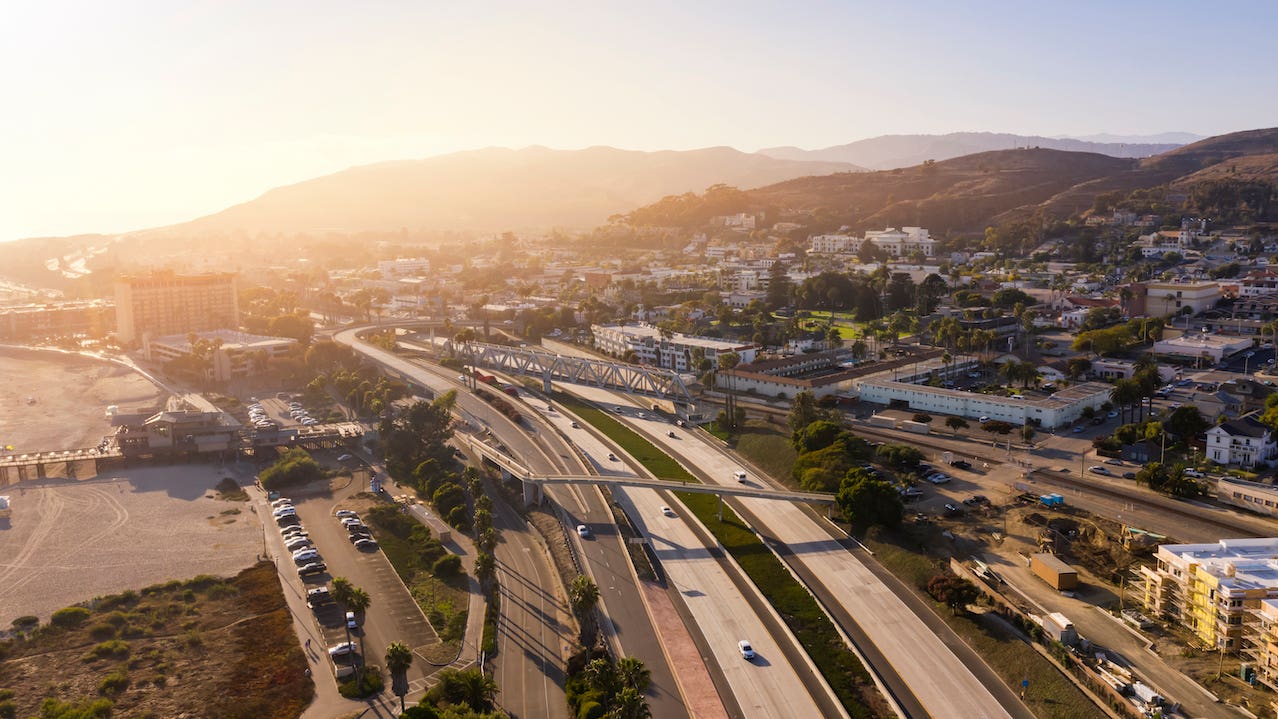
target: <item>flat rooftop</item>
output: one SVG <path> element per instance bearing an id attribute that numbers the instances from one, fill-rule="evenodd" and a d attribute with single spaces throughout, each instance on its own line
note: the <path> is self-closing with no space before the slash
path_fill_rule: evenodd
<path id="1" fill-rule="evenodd" d="M 755 347 L 752 343 L 731 341 L 715 338 L 675 333 L 670 336 L 670 342 L 692 346 L 696 346 L 714 349 L 718 351 L 730 351 L 738 349 Z M 616 331 L 629 336 L 648 339 L 658 342 L 664 341 L 660 329 L 650 325 L 600 325 L 601 328 Z"/>
<path id="2" fill-rule="evenodd" d="M 210 341 L 221 340 L 223 347 L 237 347 L 244 348 L 276 346 L 280 343 L 291 343 L 297 341 L 290 338 L 255 335 L 250 333 L 227 329 L 220 329 L 194 333 L 196 340 L 202 339 Z M 189 352 L 192 344 L 188 335 L 170 335 L 151 339 L 151 344 L 158 344 L 173 348 L 179 351 Z"/>

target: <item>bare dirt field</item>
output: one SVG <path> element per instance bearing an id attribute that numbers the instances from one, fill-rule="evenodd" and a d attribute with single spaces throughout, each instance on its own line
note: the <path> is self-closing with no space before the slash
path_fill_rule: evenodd
<path id="1" fill-rule="evenodd" d="M 0 412 L 0 448 L 11 444 L 17 452 L 75 449 L 95 446 L 111 429 L 105 414 L 107 406 L 117 405 L 124 411 L 158 408 L 164 398 L 163 392 L 146 378 L 127 368 L 110 362 L 81 356 L 48 351 L 5 349 L 0 351 Z"/>
<path id="2" fill-rule="evenodd" d="M 234 476 L 243 484 L 251 481 L 248 469 L 238 474 L 211 464 L 120 469 L 87 481 L 48 480 L 8 488 L 13 504 L 12 520 L 0 520 L 0 630 L 7 629 L 14 618 L 33 614 L 45 620 L 59 608 L 97 596 L 201 574 L 232 575 L 252 564 L 264 545 L 261 524 L 249 503 L 218 500 L 213 488 L 222 477 Z"/>

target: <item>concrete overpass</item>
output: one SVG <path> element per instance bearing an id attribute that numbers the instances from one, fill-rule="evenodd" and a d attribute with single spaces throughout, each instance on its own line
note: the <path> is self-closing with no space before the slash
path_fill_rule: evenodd
<path id="1" fill-rule="evenodd" d="M 582 485 L 634 487 L 695 493 L 713 494 L 721 497 L 743 497 L 827 505 L 832 507 L 837 501 L 834 494 L 771 489 L 752 485 L 727 486 L 656 478 L 584 475 L 536 475 L 496 448 L 469 436 L 458 435 L 471 449 L 485 459 L 490 461 L 509 475 L 520 479 L 524 488 L 524 499 L 527 504 L 536 504 L 540 499 L 541 487 L 549 485 Z"/>

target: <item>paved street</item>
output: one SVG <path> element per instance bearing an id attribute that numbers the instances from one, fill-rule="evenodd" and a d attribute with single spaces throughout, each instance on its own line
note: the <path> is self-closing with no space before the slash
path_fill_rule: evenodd
<path id="1" fill-rule="evenodd" d="M 998 700 L 953 651 L 875 575 L 802 510 L 791 504 L 767 500 L 743 499 L 740 504 L 763 523 L 765 530 L 779 541 L 829 589 L 829 598 L 844 608 L 909 689 L 919 704 L 932 716 L 997 717 L 1013 716 L 1002 704 L 1010 702 L 1006 694 Z M 627 412 L 622 418 L 668 452 L 687 459 L 711 481 L 733 485 L 733 474 L 741 465 L 700 439 L 697 434 L 678 428 L 674 439 L 665 436 L 672 426 L 657 418 L 639 419 L 636 413 Z M 572 386 L 571 391 L 605 405 L 619 404 L 618 395 L 604 390 Z M 1029 714 L 1013 697 L 1010 704 L 1017 715 Z M 993 689 L 1006 689 L 1000 682 Z"/>

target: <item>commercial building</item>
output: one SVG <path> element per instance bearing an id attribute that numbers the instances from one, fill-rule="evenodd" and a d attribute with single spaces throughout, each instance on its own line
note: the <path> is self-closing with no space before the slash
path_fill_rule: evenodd
<path id="1" fill-rule="evenodd" d="M 917 368 L 905 368 L 901 371 L 871 375 L 854 382 L 860 401 L 901 406 L 917 411 L 953 415 L 971 419 L 985 418 L 1004 421 L 1018 426 L 1027 424 L 1049 428 L 1060 428 L 1080 420 L 1087 407 L 1097 410 L 1108 400 L 1112 390 L 1112 385 L 1095 382 L 1076 384 L 1044 397 L 1017 398 L 984 394 L 921 384 L 935 375 L 943 377 L 976 364 L 974 359 L 951 364 L 948 369 L 935 359 Z"/>
<path id="2" fill-rule="evenodd" d="M 1226 477 L 1222 477 L 1217 480 L 1216 498 L 1218 502 L 1269 516 L 1278 516 L 1278 488 L 1272 485 Z"/>
<path id="3" fill-rule="evenodd" d="M 840 393 L 852 393 L 854 380 L 865 372 L 856 370 L 849 354 L 842 349 L 808 354 L 801 354 L 788 358 L 743 364 L 730 371 L 717 373 L 716 385 L 721 388 L 730 388 L 735 392 L 787 399 L 791 399 L 800 392 L 810 392 L 817 398 Z"/>
<path id="4" fill-rule="evenodd" d="M 22 342 L 47 338 L 77 335 L 101 337 L 115 330 L 115 307 L 111 302 L 103 300 L 88 300 L 0 307 L 0 340 Z"/>
<path id="5" fill-rule="evenodd" d="M 1255 415 L 1247 415 L 1235 419 L 1229 420 L 1208 430 L 1206 434 L 1206 458 L 1218 464 L 1251 468 L 1268 465 L 1278 456 L 1278 445 L 1269 429 L 1257 419 Z"/>
<path id="6" fill-rule="evenodd" d="M 115 442 L 125 457 L 134 458 L 229 452 L 236 448 L 241 425 L 226 413 L 189 410 L 159 412 L 149 416 L 114 414 L 111 421 L 115 429 Z"/>
<path id="7" fill-rule="evenodd" d="M 428 258 L 400 258 L 399 259 L 378 261 L 378 270 L 381 276 L 386 279 L 409 276 L 421 276 L 430 272 L 431 264 Z"/>
<path id="8" fill-rule="evenodd" d="M 904 227 L 899 230 L 894 227 L 879 231 L 867 231 L 863 238 L 845 234 L 827 234 L 810 237 L 810 252 L 818 254 L 858 254 L 865 242 L 869 242 L 878 249 L 892 257 L 906 257 L 917 252 L 926 257 L 933 257 L 935 252 L 935 240 L 930 238 L 928 229 L 917 227 Z"/>
<path id="9" fill-rule="evenodd" d="M 1160 340 L 1154 344 L 1153 350 L 1156 354 L 1195 360 L 1203 359 L 1215 363 L 1251 348 L 1255 344 L 1250 337 L 1229 336 L 1203 333 L 1189 333 L 1181 336 Z"/>
<path id="10" fill-rule="evenodd" d="M 1223 539 L 1213 544 L 1161 545 L 1155 554 L 1156 566 L 1143 566 L 1139 569 L 1141 584 L 1137 589 L 1148 612 L 1164 620 L 1184 627 L 1190 631 L 1207 647 L 1234 651 L 1257 644 L 1256 628 L 1251 623 L 1253 613 L 1261 611 L 1264 600 L 1278 597 L 1278 538 L 1249 538 L 1245 539 Z"/>
<path id="11" fill-rule="evenodd" d="M 122 277 L 115 283 L 116 337 L 122 345 L 140 345 L 147 336 L 156 337 L 218 329 L 239 327 L 239 310 L 235 275 L 229 274 L 179 275 L 167 270 L 144 275 Z"/>
<path id="12" fill-rule="evenodd" d="M 736 352 L 742 364 L 753 362 L 758 350 L 756 345 L 713 338 L 671 333 L 665 333 L 657 327 L 643 323 L 623 325 L 592 325 L 594 345 L 597 349 L 619 358 L 632 351 L 637 362 L 682 372 L 696 371 L 694 356 L 701 355 L 716 367 L 719 355 Z"/>
<path id="13" fill-rule="evenodd" d="M 201 343 L 210 348 L 210 362 L 206 369 L 207 378 L 219 382 L 251 376 L 268 370 L 275 361 L 294 352 L 298 344 L 297 339 L 261 336 L 230 330 L 215 330 L 194 333 L 194 338 L 189 334 L 146 339 L 144 346 L 144 356 L 148 361 L 162 364 L 178 359 L 191 357 Z"/>
<path id="14" fill-rule="evenodd" d="M 1215 306 L 1222 296 L 1219 282 L 1149 282 L 1144 284 L 1143 306 L 1128 303 L 1131 316 L 1147 315 L 1153 317 L 1183 314 L 1188 309 L 1190 314 L 1197 314 Z"/>

